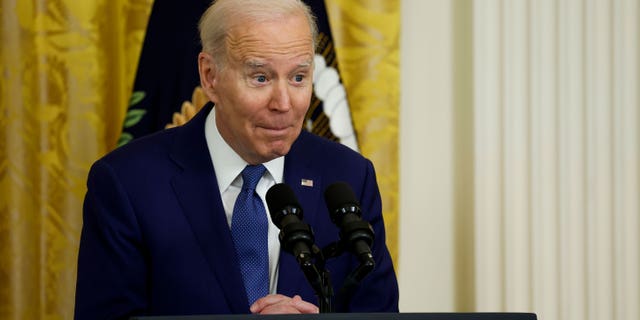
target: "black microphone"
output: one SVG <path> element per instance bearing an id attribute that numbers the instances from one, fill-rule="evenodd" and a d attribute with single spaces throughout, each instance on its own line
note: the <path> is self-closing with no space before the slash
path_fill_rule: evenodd
<path id="1" fill-rule="evenodd" d="M 374 260 L 370 248 L 374 239 L 374 231 L 369 223 L 361 219 L 361 209 L 357 199 L 349 184 L 342 182 L 337 182 L 332 184 L 326 189 L 324 194 L 325 200 L 332 222 L 340 228 L 340 238 L 349 251 L 359 258 L 362 263 L 368 263 L 372 264 Z"/>
<path id="2" fill-rule="evenodd" d="M 312 256 L 311 249 L 313 247 L 315 239 L 310 226 L 302 221 L 303 215 L 303 211 L 292 189 L 287 185 L 282 182 L 271 187 L 266 194 L 266 200 L 270 213 L 271 218 L 275 225 L 280 229 L 279 238 L 282 248 L 287 252 L 293 254 L 301 265 L 306 264 L 310 264 Z"/>

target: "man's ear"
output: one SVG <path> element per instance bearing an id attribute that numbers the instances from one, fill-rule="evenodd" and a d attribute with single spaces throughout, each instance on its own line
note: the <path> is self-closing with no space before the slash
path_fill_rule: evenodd
<path id="1" fill-rule="evenodd" d="M 216 87 L 219 75 L 217 72 L 216 64 L 213 58 L 210 54 L 204 52 L 200 52 L 198 56 L 198 64 L 201 86 L 208 99 L 215 103 L 218 99 L 216 92 Z"/>

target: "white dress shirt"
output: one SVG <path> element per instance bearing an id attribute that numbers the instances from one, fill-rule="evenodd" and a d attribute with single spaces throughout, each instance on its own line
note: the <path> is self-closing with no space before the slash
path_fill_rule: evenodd
<path id="1" fill-rule="evenodd" d="M 226 142 L 220 134 L 217 128 L 215 118 L 215 106 L 207 117 L 205 125 L 205 137 L 217 179 L 218 186 L 220 191 L 225 213 L 229 227 L 231 226 L 233 212 L 235 201 L 241 190 L 243 180 L 241 174 L 242 171 L 248 163 L 241 158 Z M 271 220 L 268 207 L 266 203 L 266 194 L 269 188 L 274 185 L 283 182 L 284 157 L 279 157 L 263 164 L 267 170 L 255 188 L 262 201 L 269 220 L 268 235 L 270 293 L 276 293 L 277 289 L 277 284 L 280 244 L 278 238 L 279 230 Z"/>

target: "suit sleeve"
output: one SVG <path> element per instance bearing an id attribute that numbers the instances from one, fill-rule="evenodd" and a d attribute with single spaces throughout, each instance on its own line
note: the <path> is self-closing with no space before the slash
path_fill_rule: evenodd
<path id="1" fill-rule="evenodd" d="M 398 312 L 398 301 L 399 297 L 397 281 L 390 254 L 386 245 L 385 236 L 385 230 L 382 209 L 381 198 L 375 175 L 375 171 L 371 161 L 367 160 L 367 165 L 365 178 L 361 187 L 360 201 L 363 218 L 371 224 L 375 233 L 375 238 L 371 249 L 375 260 L 375 267 L 373 271 L 365 277 L 350 301 L 349 312 Z"/>
<path id="2" fill-rule="evenodd" d="M 103 161 L 98 161 L 91 169 L 87 184 L 88 190 L 85 198 L 83 210 L 83 224 L 80 242 L 76 291 L 75 319 L 125 319 L 134 314 L 143 312 L 146 307 L 147 268 L 145 263 L 142 237 L 133 208 L 123 187 L 111 167 Z"/>

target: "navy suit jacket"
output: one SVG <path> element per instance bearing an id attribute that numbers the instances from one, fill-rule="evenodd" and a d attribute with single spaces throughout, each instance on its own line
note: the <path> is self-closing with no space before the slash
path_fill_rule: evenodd
<path id="1" fill-rule="evenodd" d="M 79 252 L 75 315 L 76 319 L 105 319 L 124 318 L 136 314 L 153 315 L 249 313 L 248 304 L 212 163 L 205 140 L 204 127 L 206 116 L 213 109 L 210 103 L 191 121 L 180 127 L 163 131 L 137 140 L 117 149 L 94 163 L 89 174 L 83 213 L 83 226 Z M 350 184 L 360 201 L 364 220 L 369 221 L 375 232 L 375 241 L 371 248 L 377 265 L 349 298 L 334 302 L 338 312 L 398 312 L 398 287 L 390 256 L 386 246 L 380 196 L 372 163 L 361 155 L 339 144 L 303 131 L 285 157 L 284 182 L 292 188 L 304 211 L 304 221 L 313 227 L 317 245 L 322 248 L 338 239 L 338 229 L 330 220 L 323 196 L 325 188 L 336 181 L 344 181 Z M 317 298 L 292 255 L 280 251 L 278 292 L 288 296 L 299 294 L 304 300 L 317 304 Z M 347 253 L 327 261 L 335 291 L 339 291 L 345 277 L 359 264 L 352 255 Z M 301 185 L 301 179 L 313 180 L 313 187 Z"/>

